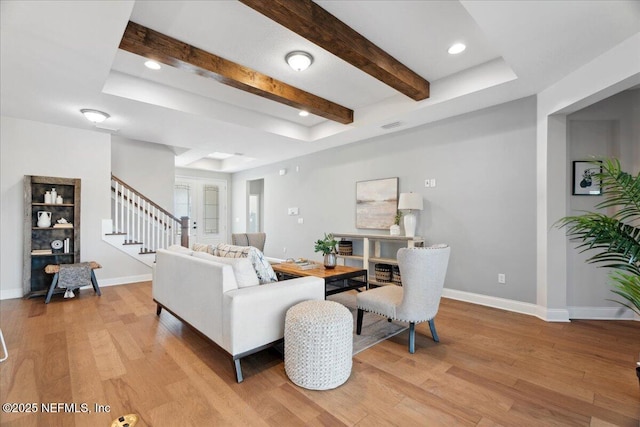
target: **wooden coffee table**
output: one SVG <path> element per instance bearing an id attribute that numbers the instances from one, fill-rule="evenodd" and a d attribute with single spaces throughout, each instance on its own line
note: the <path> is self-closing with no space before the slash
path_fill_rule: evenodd
<path id="1" fill-rule="evenodd" d="M 320 263 L 317 269 L 301 270 L 292 263 L 286 263 L 275 264 L 271 265 L 278 276 L 279 280 L 310 276 L 322 278 L 325 282 L 325 296 L 327 296 L 354 289 L 360 291 L 361 288 L 369 289 L 367 273 L 367 269 L 338 265 L 332 269 L 326 269 Z"/>

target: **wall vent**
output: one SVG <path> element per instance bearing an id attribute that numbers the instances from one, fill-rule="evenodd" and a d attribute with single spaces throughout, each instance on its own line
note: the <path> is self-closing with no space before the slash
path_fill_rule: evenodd
<path id="1" fill-rule="evenodd" d="M 381 126 L 381 128 L 386 129 L 390 129 L 398 127 L 402 125 L 402 122 L 398 121 L 390 123 Z"/>

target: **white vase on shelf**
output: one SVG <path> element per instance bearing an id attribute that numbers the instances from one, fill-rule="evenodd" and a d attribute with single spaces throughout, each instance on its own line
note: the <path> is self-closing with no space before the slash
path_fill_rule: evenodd
<path id="1" fill-rule="evenodd" d="M 46 191 L 44 197 L 44 203 L 47 204 L 51 204 L 52 202 L 51 194 L 50 191 Z"/>
<path id="2" fill-rule="evenodd" d="M 52 188 L 50 193 L 51 195 L 51 203 L 55 203 L 57 196 L 57 192 L 55 188 Z"/>

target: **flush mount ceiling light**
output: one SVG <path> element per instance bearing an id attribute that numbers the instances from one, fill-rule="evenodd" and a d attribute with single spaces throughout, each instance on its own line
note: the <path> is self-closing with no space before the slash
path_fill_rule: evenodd
<path id="1" fill-rule="evenodd" d="M 309 116 L 309 112 L 304 110 L 302 110 L 299 112 L 299 116 L 304 117 L 305 117 Z"/>
<path id="2" fill-rule="evenodd" d="M 291 68 L 297 71 L 303 71 L 307 69 L 311 65 L 313 61 L 313 57 L 309 53 L 301 51 L 295 51 L 287 54 L 285 59 Z"/>
<path id="3" fill-rule="evenodd" d="M 104 121 L 110 117 L 110 115 L 104 112 L 96 110 L 90 109 L 80 109 L 81 112 L 85 117 L 87 119 L 93 123 L 100 123 Z"/>
<path id="4" fill-rule="evenodd" d="M 149 60 L 144 63 L 144 64 L 146 67 L 152 70 L 158 70 L 162 67 L 161 66 L 158 62 L 151 60 Z"/>
<path id="5" fill-rule="evenodd" d="M 466 45 L 465 45 L 462 43 L 455 43 L 448 49 L 448 53 L 453 55 L 458 54 L 462 52 L 466 49 Z"/>

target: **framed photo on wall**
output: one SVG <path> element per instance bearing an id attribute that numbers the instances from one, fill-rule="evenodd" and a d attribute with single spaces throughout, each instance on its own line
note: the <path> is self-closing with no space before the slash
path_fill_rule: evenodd
<path id="1" fill-rule="evenodd" d="M 356 182 L 356 228 L 369 229 L 388 229 L 394 222 L 398 204 L 398 177 Z"/>
<path id="2" fill-rule="evenodd" d="M 600 181 L 595 175 L 596 175 L 602 172 L 601 160 L 597 162 L 597 164 L 592 161 L 573 161 L 573 195 L 585 195 L 594 196 L 601 195 L 602 193 Z"/>

